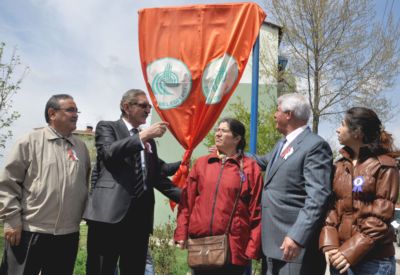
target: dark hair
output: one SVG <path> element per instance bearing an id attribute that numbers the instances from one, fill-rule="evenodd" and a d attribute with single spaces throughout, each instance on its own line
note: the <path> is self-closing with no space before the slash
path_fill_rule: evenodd
<path id="1" fill-rule="evenodd" d="M 246 145 L 245 134 L 246 131 L 245 128 L 244 124 L 237 120 L 236 119 L 227 117 L 228 118 L 222 118 L 218 123 L 218 125 L 225 122 L 226 123 L 228 124 L 229 128 L 232 133 L 234 137 L 238 136 L 242 137 L 241 138 L 236 148 L 236 149 L 242 153 L 243 152 Z"/>
<path id="2" fill-rule="evenodd" d="M 359 130 L 363 135 L 363 142 L 370 150 L 373 154 L 378 155 L 389 153 L 395 153 L 395 148 L 394 148 L 392 135 L 384 130 L 381 122 L 376 113 L 372 110 L 367 108 L 361 107 L 354 107 L 346 111 L 344 120 L 351 131 Z"/>
<path id="3" fill-rule="evenodd" d="M 143 90 L 137 89 L 130 89 L 123 94 L 120 104 L 121 116 L 122 118 L 125 114 L 125 112 L 123 109 L 123 104 L 126 103 L 135 103 L 136 99 L 139 95 L 146 95 L 146 94 Z"/>
<path id="4" fill-rule="evenodd" d="M 68 99 L 72 99 L 73 101 L 73 97 L 67 94 L 58 94 L 51 96 L 49 100 L 47 102 L 45 108 L 45 119 L 47 123 L 50 123 L 50 119 L 49 117 L 48 110 L 51 108 L 55 109 L 59 109 L 60 107 L 59 101 L 62 100 Z"/>

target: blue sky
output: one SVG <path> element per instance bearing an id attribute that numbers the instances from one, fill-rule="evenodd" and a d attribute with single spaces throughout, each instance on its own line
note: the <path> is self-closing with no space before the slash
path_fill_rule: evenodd
<path id="1" fill-rule="evenodd" d="M 20 92 L 14 97 L 14 109 L 21 113 L 21 117 L 12 127 L 15 139 L 35 127 L 39 127 L 45 124 L 43 113 L 45 103 L 52 94 L 64 92 L 73 95 L 81 112 L 78 123 L 78 129 L 84 129 L 88 125 L 95 126 L 98 121 L 103 119 L 112 120 L 119 118 L 119 101 L 123 92 L 131 88 L 146 89 L 140 67 L 137 34 L 138 10 L 143 8 L 202 3 L 219 3 L 240 1 L 209 1 L 205 0 L 197 1 L 170 0 L 156 1 L 120 0 L 111 2 L 107 0 L 0 0 L 0 40 L 7 44 L 6 55 L 11 53 L 12 48 L 16 45 L 23 64 L 30 66 L 30 73 L 25 77 Z M 397 116 L 386 128 L 395 134 L 399 145 L 400 137 L 399 120 Z M 334 135 L 334 125 L 323 125 L 321 134 L 328 138 Z M 394 1 L 393 10 L 400 16 L 400 1 Z M 380 5 L 378 11 L 382 15 L 385 1 L 379 1 Z M 391 98 L 400 104 L 399 97 L 391 92 Z M 394 90 L 400 91 L 400 77 Z M 262 6 L 263 1 L 255 1 Z M 14 139 L 8 143 L 14 143 Z"/>

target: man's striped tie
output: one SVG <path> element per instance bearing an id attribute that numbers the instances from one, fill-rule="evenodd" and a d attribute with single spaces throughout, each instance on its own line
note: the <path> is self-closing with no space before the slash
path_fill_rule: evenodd
<path id="1" fill-rule="evenodd" d="M 134 170 L 136 178 L 135 183 L 133 187 L 133 195 L 135 198 L 139 198 L 144 192 L 145 191 L 144 180 L 142 165 L 141 155 L 141 151 L 139 151 L 134 154 Z M 132 128 L 133 135 L 138 134 L 138 130 L 136 128 Z"/>

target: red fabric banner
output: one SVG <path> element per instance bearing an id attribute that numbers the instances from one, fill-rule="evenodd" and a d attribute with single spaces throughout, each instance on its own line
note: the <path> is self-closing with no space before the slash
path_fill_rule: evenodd
<path id="1" fill-rule="evenodd" d="M 188 170 L 187 164 L 195 147 L 202 141 L 216 121 L 237 85 L 244 71 L 250 53 L 261 26 L 266 16 L 262 9 L 254 3 L 234 3 L 228 4 L 197 5 L 178 7 L 154 8 L 139 10 L 139 46 L 142 69 L 148 90 L 152 101 L 161 119 L 170 123 L 169 129 L 182 146 L 186 149 L 181 166 L 173 180 L 177 186 L 184 186 Z"/>

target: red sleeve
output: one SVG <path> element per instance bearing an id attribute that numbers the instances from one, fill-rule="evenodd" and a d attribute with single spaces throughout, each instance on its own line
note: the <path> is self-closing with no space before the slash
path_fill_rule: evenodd
<path id="1" fill-rule="evenodd" d="M 250 219 L 250 225 L 251 229 L 250 236 L 245 253 L 248 258 L 257 259 L 261 258 L 261 198 L 263 183 L 262 175 L 258 167 L 254 161 L 252 168 L 251 175 L 247 175 L 251 189 L 250 193 L 251 197 L 249 205 Z"/>
<path id="2" fill-rule="evenodd" d="M 179 205 L 178 210 L 177 221 L 177 225 L 174 236 L 175 241 L 188 240 L 188 229 L 189 225 L 190 217 L 195 201 L 197 194 L 197 162 L 190 172 L 188 177 L 186 181 L 186 186 L 183 188 Z"/>

